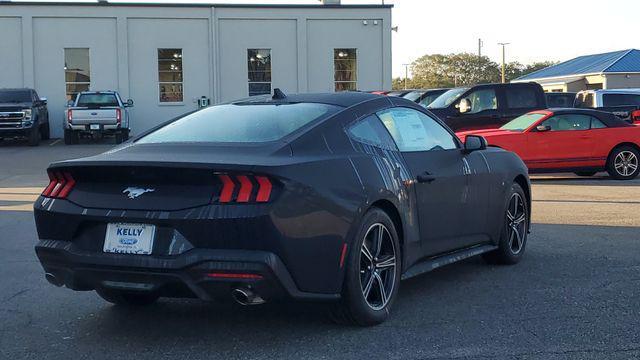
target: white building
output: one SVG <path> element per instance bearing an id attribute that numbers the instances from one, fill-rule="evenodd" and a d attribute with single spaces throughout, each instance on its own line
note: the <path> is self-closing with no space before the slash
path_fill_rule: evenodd
<path id="1" fill-rule="evenodd" d="M 204 96 L 214 103 L 231 100 L 280 88 L 285 92 L 324 92 L 346 89 L 371 90 L 391 88 L 391 5 L 238 5 L 172 4 L 46 3 L 0 3 L 0 87 L 31 87 L 48 100 L 52 137 L 61 137 L 66 100 L 81 90 L 118 90 L 124 99 L 131 98 L 135 103 L 132 113 L 132 130 L 134 134 L 173 117 L 197 109 L 197 99 Z"/>

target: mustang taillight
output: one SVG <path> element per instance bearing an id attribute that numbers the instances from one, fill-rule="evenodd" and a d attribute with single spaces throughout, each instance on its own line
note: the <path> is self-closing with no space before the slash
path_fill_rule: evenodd
<path id="1" fill-rule="evenodd" d="M 72 190 L 76 183 L 74 179 L 69 172 L 65 172 L 55 171 L 51 171 L 47 173 L 51 182 L 47 186 L 42 193 L 42 197 L 43 196 L 51 198 L 65 199 Z"/>
<path id="2" fill-rule="evenodd" d="M 267 176 L 218 174 L 217 176 L 220 181 L 220 186 L 213 199 L 213 202 L 222 203 L 261 203 L 268 202 L 271 198 L 273 187 L 272 181 Z"/>

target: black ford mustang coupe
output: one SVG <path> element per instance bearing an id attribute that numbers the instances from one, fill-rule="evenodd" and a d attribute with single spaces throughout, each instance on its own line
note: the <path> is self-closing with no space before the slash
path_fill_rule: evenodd
<path id="1" fill-rule="evenodd" d="M 145 305 L 161 297 L 193 297 L 209 300 L 232 297 L 246 306 L 280 298 L 334 301 L 332 315 L 335 320 L 369 326 L 386 320 L 402 280 L 480 253 L 491 263 L 514 264 L 523 256 L 530 222 L 530 186 L 526 167 L 514 153 L 487 146 L 483 138 L 469 135 L 463 145 L 444 124 L 419 105 L 406 99 L 361 93 L 287 95 L 277 90 L 274 96 L 255 97 L 194 112 L 168 122 L 112 150 L 96 156 L 54 163 L 47 169 L 51 181 L 34 205 L 39 241 L 35 249 L 50 283 L 76 290 L 94 290 L 107 301 L 118 304 Z"/>

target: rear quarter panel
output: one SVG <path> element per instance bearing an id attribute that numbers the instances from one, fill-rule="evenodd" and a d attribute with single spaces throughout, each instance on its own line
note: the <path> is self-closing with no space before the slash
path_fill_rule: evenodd
<path id="1" fill-rule="evenodd" d="M 590 130 L 595 133 L 596 140 L 594 141 L 593 156 L 600 158 L 598 164 L 603 166 L 606 164 L 607 158 L 613 149 L 619 145 L 625 143 L 635 144 L 640 149 L 640 126 L 635 125 L 631 127 L 608 128 L 602 129 L 596 129 Z"/>

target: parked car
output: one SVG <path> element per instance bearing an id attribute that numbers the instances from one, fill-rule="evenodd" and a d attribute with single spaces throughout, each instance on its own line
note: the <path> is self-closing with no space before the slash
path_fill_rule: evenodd
<path id="1" fill-rule="evenodd" d="M 50 135 L 49 128 L 49 118 L 46 98 L 40 98 L 34 89 L 24 88 L 18 89 L 0 89 L 0 139 L 11 138 L 26 138 L 30 146 L 38 146 L 41 139 L 48 140 Z"/>
<path id="2" fill-rule="evenodd" d="M 517 153 L 523 160 L 531 173 L 548 172 L 573 172 L 581 176 L 591 176 L 600 171 L 606 171 L 615 179 L 627 180 L 635 178 L 639 174 L 640 142 L 640 126 L 629 124 L 611 113 L 588 109 L 553 109 L 531 112 L 513 120 L 499 129 L 457 133 L 463 141 L 467 135 L 477 135 L 485 137 L 489 145 L 498 147 Z"/>
<path id="3" fill-rule="evenodd" d="M 498 128 L 513 119 L 530 111 L 548 108 L 542 87 L 536 83 L 511 83 L 509 84 L 486 84 L 469 87 L 462 87 L 451 89 L 440 96 L 429 105 L 428 109 L 442 120 L 455 131 Z"/>
<path id="4" fill-rule="evenodd" d="M 92 135 L 97 134 L 100 136 L 107 135 L 114 135 L 117 143 L 128 140 L 130 131 L 130 118 L 128 108 L 133 106 L 133 101 L 130 99 L 124 103 L 117 91 L 87 91 L 79 93 L 76 97 L 75 101 L 71 102 L 66 112 L 66 119 L 64 133 L 65 144 L 77 144 L 81 135 L 86 134 Z"/>
<path id="5" fill-rule="evenodd" d="M 569 108 L 574 107 L 574 103 L 577 93 L 573 92 L 546 92 L 545 95 L 548 108 Z"/>
<path id="6" fill-rule="evenodd" d="M 47 169 L 52 180 L 34 204 L 34 213 L 40 241 L 35 248 L 50 283 L 76 290 L 94 290 L 109 303 L 142 305 L 152 303 L 161 296 L 194 297 L 206 300 L 232 297 L 242 305 L 255 305 L 281 297 L 335 302 L 334 320 L 368 326 L 385 321 L 397 296 L 400 280 L 482 253 L 488 262 L 514 264 L 523 257 L 529 230 L 531 195 L 526 167 L 516 154 L 495 148 L 487 149 L 482 137 L 467 136 L 465 143 L 426 109 L 411 101 L 357 92 L 344 93 L 285 95 L 277 89 L 275 97 L 261 96 L 239 102 L 213 106 L 183 116 L 133 140 L 130 144 L 90 158 L 56 162 Z"/>
<path id="7" fill-rule="evenodd" d="M 444 88 L 441 89 L 433 89 L 415 90 L 408 93 L 402 96 L 402 97 L 415 102 L 425 107 L 426 107 L 438 97 L 450 89 Z"/>
<path id="8" fill-rule="evenodd" d="M 624 120 L 634 123 L 640 123 L 640 89 L 608 89 L 604 90 L 587 90 L 578 92 L 575 99 L 574 106 L 578 108 L 590 108 L 613 113 Z"/>

